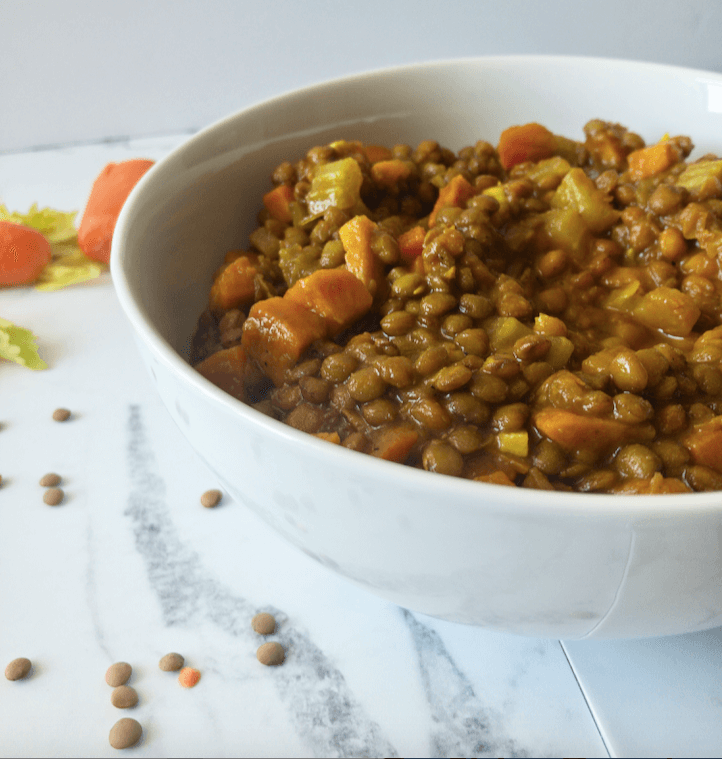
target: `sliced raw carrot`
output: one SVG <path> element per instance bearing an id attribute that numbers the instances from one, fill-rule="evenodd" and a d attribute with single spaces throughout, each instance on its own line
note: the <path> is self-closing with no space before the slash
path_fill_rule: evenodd
<path id="1" fill-rule="evenodd" d="M 536 414 L 534 420 L 538 429 L 542 434 L 558 444 L 565 450 L 576 450 L 584 447 L 599 452 L 624 442 L 630 438 L 632 430 L 629 426 L 617 420 L 582 415 L 562 409 L 552 408 L 546 408 Z"/>
<path id="2" fill-rule="evenodd" d="M 302 354 L 314 341 L 326 337 L 328 333 L 327 321 L 304 306 L 284 297 L 274 297 L 255 303 L 251 308 L 248 316 L 244 323 L 242 345 L 276 386 L 283 385 L 286 371 L 295 365 Z"/>
<path id="3" fill-rule="evenodd" d="M 532 122 L 524 125 L 510 127 L 502 132 L 497 150 L 502 166 L 507 170 L 519 163 L 530 161 L 538 161 L 552 156 L 556 148 L 556 139 L 553 133 L 540 124 Z"/>
<path id="4" fill-rule="evenodd" d="M 662 141 L 654 145 L 637 150 L 629 154 L 627 158 L 631 176 L 636 181 L 653 176 L 671 167 L 678 160 L 678 153 L 672 144 L 667 141 Z"/>
<path id="5" fill-rule="evenodd" d="M 288 185 L 280 185 L 268 192 L 263 197 L 263 202 L 265 207 L 273 218 L 286 223 L 292 223 L 292 213 L 290 207 L 290 203 L 294 198 L 294 192 L 292 187 Z"/>
<path id="6" fill-rule="evenodd" d="M 80 247 L 89 258 L 105 263 L 109 263 L 112 237 L 119 214 L 129 194 L 144 174 L 150 169 L 154 162 L 146 159 L 133 159 L 119 163 L 108 163 L 95 180 L 78 230 L 78 242 Z"/>
<path id="7" fill-rule="evenodd" d="M 361 280 L 348 270 L 340 268 L 334 269 L 321 269 L 298 281 L 285 293 L 284 298 L 297 302 L 323 318 L 327 322 L 329 336 L 335 336 L 352 324 L 369 310 L 373 302 L 373 298 Z"/>
<path id="8" fill-rule="evenodd" d="M 452 178 L 449 183 L 440 190 L 438 197 L 429 218 L 429 226 L 433 226 L 439 210 L 446 207 L 464 207 L 467 201 L 476 194 L 476 189 L 460 174 Z"/>
<path id="9" fill-rule="evenodd" d="M 406 231 L 398 237 L 398 242 L 401 259 L 404 263 L 409 264 L 413 262 L 417 257 L 421 256 L 424 240 L 427 232 L 422 226 L 416 226 Z"/>
<path id="10" fill-rule="evenodd" d="M 255 276 L 257 272 L 258 256 L 252 253 L 246 253 L 228 263 L 220 272 L 211 287 L 209 305 L 212 311 L 217 312 L 250 304 L 254 300 L 255 290 Z"/>
<path id="11" fill-rule="evenodd" d="M 7 221 L 0 221 L 0 286 L 29 284 L 37 280 L 42 271 L 51 259 L 51 247 L 49 242 L 42 233 L 30 227 Z"/>
<path id="12" fill-rule="evenodd" d="M 371 173 L 373 178 L 377 183 L 386 187 L 391 187 L 410 176 L 411 170 L 408 164 L 399 159 L 391 159 L 377 162 L 372 166 Z"/>
<path id="13" fill-rule="evenodd" d="M 683 438 L 682 442 L 689 450 L 694 463 L 707 466 L 722 473 L 722 417 L 716 417 L 711 420 L 696 426 Z"/>
<path id="14" fill-rule="evenodd" d="M 489 474 L 483 475 L 479 475 L 473 478 L 475 481 L 507 486 L 515 486 L 515 484 L 506 473 L 500 470 L 497 470 Z"/>
<path id="15" fill-rule="evenodd" d="M 403 463 L 418 440 L 418 433 L 411 427 L 407 425 L 396 425 L 382 430 L 374 439 L 371 454 L 382 459 L 399 463 Z"/>
<path id="16" fill-rule="evenodd" d="M 246 352 L 242 346 L 235 346 L 214 353 L 195 366 L 196 370 L 216 386 L 240 400 L 245 400 L 245 394 L 244 377 L 247 358 Z"/>
<path id="17" fill-rule="evenodd" d="M 382 161 L 391 159 L 393 155 L 392 151 L 383 146 L 377 145 L 365 145 L 365 152 L 367 157 L 372 164 Z"/>
<path id="18" fill-rule="evenodd" d="M 374 232 L 377 228 L 376 224 L 364 215 L 359 215 L 346 222 L 339 230 L 339 237 L 344 247 L 346 264 L 349 271 L 362 281 L 372 295 L 376 295 L 378 289 L 384 278 L 384 272 L 382 262 L 374 255 L 371 245 Z"/>

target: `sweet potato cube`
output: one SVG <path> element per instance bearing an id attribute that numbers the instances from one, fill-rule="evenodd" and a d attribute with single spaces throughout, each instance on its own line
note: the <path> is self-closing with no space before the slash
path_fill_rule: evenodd
<path id="1" fill-rule="evenodd" d="M 554 135 L 545 127 L 537 123 L 532 122 L 527 124 L 509 127 L 501 133 L 498 148 L 499 157 L 503 167 L 508 170 L 516 164 L 528 161 L 538 161 L 549 157 L 553 155 L 557 145 Z"/>
<path id="2" fill-rule="evenodd" d="M 410 176 L 411 170 L 408 164 L 399 159 L 377 161 L 372 167 L 371 173 L 374 180 L 382 186 L 391 187 L 395 185 L 399 182 L 406 179 Z"/>
<path id="3" fill-rule="evenodd" d="M 294 197 L 293 188 L 287 185 L 279 185 L 267 193 L 263 197 L 263 202 L 266 209 L 274 219 L 287 223 L 292 223 L 292 214 L 290 204 Z"/>
<path id="4" fill-rule="evenodd" d="M 293 367 L 304 352 L 314 341 L 327 337 L 327 324 L 324 319 L 300 304 L 286 298 L 274 297 L 255 303 L 251 308 L 243 329 L 242 345 L 277 387 L 283 384 L 287 370 Z"/>
<path id="5" fill-rule="evenodd" d="M 247 359 L 246 352 L 242 346 L 235 346 L 230 348 L 224 349 L 212 354 L 195 366 L 197 371 L 216 386 L 240 400 L 245 400 L 245 392 L 244 377 Z"/>
<path id="6" fill-rule="evenodd" d="M 371 452 L 372 455 L 385 460 L 401 463 L 405 461 L 418 439 L 418 433 L 409 426 L 401 424 L 381 430 L 374 440 Z"/>
<path id="7" fill-rule="evenodd" d="M 248 253 L 236 258 L 222 268 L 211 288 L 209 302 L 210 309 L 214 312 L 222 311 L 247 305 L 253 301 L 255 293 L 255 278 L 258 260 L 257 255 Z"/>
<path id="8" fill-rule="evenodd" d="M 344 247 L 346 264 L 349 271 L 363 283 L 372 295 L 375 295 L 384 277 L 383 265 L 373 252 L 371 244 L 377 225 L 365 215 L 359 215 L 346 222 L 339 230 L 339 237 Z"/>
<path id="9" fill-rule="evenodd" d="M 632 152 L 628 156 L 629 173 L 635 181 L 650 177 L 660 173 L 671 167 L 678 159 L 678 152 L 671 143 L 665 140 L 653 145 Z"/>
<path id="10" fill-rule="evenodd" d="M 305 307 L 326 320 L 330 337 L 336 335 L 352 324 L 369 310 L 373 302 L 373 298 L 361 280 L 345 269 L 321 269 L 298 281 L 287 291 L 284 297 Z"/>

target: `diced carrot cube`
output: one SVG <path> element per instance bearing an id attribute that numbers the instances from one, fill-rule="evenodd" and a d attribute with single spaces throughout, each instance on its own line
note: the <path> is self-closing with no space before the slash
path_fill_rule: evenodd
<path id="1" fill-rule="evenodd" d="M 666 140 L 653 145 L 637 150 L 629 154 L 627 158 L 630 174 L 635 181 L 656 175 L 669 168 L 677 161 L 678 155 L 673 145 Z"/>
<path id="2" fill-rule="evenodd" d="M 282 297 L 274 297 L 269 299 L 256 302 L 251 308 L 248 316 L 244 323 L 242 345 L 277 387 L 283 384 L 287 370 L 294 366 L 300 357 L 313 341 L 327 337 L 327 321 L 300 304 Z"/>
<path id="3" fill-rule="evenodd" d="M 542 434 L 558 444 L 565 450 L 577 450 L 585 447 L 599 452 L 624 442 L 630 438 L 631 431 L 629 426 L 617 420 L 582 415 L 566 410 L 554 408 L 544 408 L 536 414 L 534 420 L 538 429 Z"/>
<path id="4" fill-rule="evenodd" d="M 325 319 L 328 325 L 329 335 L 335 336 L 356 321 L 370 309 L 373 299 L 363 282 L 348 270 L 337 267 L 337 269 L 321 269 L 298 281 L 286 292 L 284 298 L 297 302 Z"/>
<path id="5" fill-rule="evenodd" d="M 538 161 L 542 159 L 551 157 L 554 153 L 557 143 L 554 134 L 542 125 L 533 122 L 523 125 L 510 127 L 502 132 L 497 150 L 502 166 L 507 170 L 519 163 L 530 161 Z"/>
<path id="6" fill-rule="evenodd" d="M 460 174 L 453 177 L 448 184 L 440 189 L 438 197 L 429 218 L 429 226 L 434 226 L 438 212 L 443 208 L 452 206 L 462 208 L 468 200 L 476 194 L 476 189 L 467 181 L 463 175 Z"/>
<path id="7" fill-rule="evenodd" d="M 426 234 L 426 230 L 420 226 L 416 226 L 406 231 L 398 237 L 398 242 L 401 260 L 408 265 L 421 255 Z"/>
<path id="8" fill-rule="evenodd" d="M 374 254 L 371 246 L 374 232 L 377 228 L 376 224 L 364 215 L 359 215 L 346 222 L 339 230 L 339 236 L 345 251 L 345 259 L 348 270 L 364 283 L 371 294 L 375 295 L 384 277 L 384 272 L 382 263 Z"/>
<path id="9" fill-rule="evenodd" d="M 245 394 L 244 377 L 247 357 L 246 352 L 242 346 L 235 346 L 214 353 L 195 366 L 196 370 L 216 386 L 240 400 L 245 400 Z"/>
<path id="10" fill-rule="evenodd" d="M 241 256 L 230 262 L 220 271 L 211 288 L 209 301 L 210 309 L 216 312 L 247 305 L 253 301 L 255 293 L 255 276 L 257 272 L 258 257 L 254 254 L 250 253 Z"/>
<path id="11" fill-rule="evenodd" d="M 371 454 L 382 459 L 399 463 L 403 463 L 405 461 L 418 439 L 418 434 L 412 427 L 405 425 L 397 425 L 383 430 L 374 438 L 372 447 Z"/>
<path id="12" fill-rule="evenodd" d="M 372 166 L 371 173 L 373 178 L 377 183 L 387 187 L 391 187 L 403 180 L 408 178 L 411 172 L 410 167 L 400 159 L 393 159 L 389 160 L 383 160 L 376 163 Z"/>
<path id="13" fill-rule="evenodd" d="M 294 198 L 294 192 L 292 187 L 288 185 L 280 185 L 263 195 L 263 200 L 264 206 L 273 218 L 286 223 L 292 223 L 292 213 L 290 207 L 290 203 Z"/>
<path id="14" fill-rule="evenodd" d="M 372 164 L 382 161 L 391 159 L 393 155 L 392 151 L 383 146 L 377 145 L 366 145 L 365 152 L 367 157 Z"/>

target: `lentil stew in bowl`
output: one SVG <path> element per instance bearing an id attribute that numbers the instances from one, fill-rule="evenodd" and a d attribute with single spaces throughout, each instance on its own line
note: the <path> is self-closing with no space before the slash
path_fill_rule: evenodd
<path id="1" fill-rule="evenodd" d="M 288 425 L 348 448 L 407 465 L 484 482 L 552 490 L 638 494 L 722 490 L 722 160 L 709 154 L 687 162 L 693 146 L 688 136 L 665 137 L 651 146 L 619 124 L 588 121 L 583 143 L 556 135 L 537 123 L 508 128 L 496 147 L 482 140 L 455 153 L 432 140 L 389 148 L 343 140 L 309 150 L 304 157 L 277 165 L 247 250 L 230 250 L 216 274 L 194 338 L 192 361 L 199 372 L 228 393 Z"/>

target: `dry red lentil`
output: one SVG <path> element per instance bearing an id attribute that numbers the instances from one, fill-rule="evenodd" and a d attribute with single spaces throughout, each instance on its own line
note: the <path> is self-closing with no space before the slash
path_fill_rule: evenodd
<path id="1" fill-rule="evenodd" d="M 180 671 L 178 678 L 178 682 L 185 688 L 191 688 L 198 684 L 201 677 L 201 674 L 199 670 L 189 667 L 183 667 Z"/>
<path id="2" fill-rule="evenodd" d="M 194 362 L 211 381 L 242 388 L 243 400 L 293 427 L 317 435 L 337 434 L 342 446 L 448 475 L 527 487 L 589 492 L 654 493 L 722 489 L 722 160 L 710 154 L 690 161 L 691 139 L 678 135 L 650 145 L 626 127 L 596 119 L 586 123 L 580 142 L 548 133 L 543 153 L 529 153 L 522 128 L 503 132 L 498 148 L 482 140 L 455 153 L 434 141 L 392 146 L 386 154 L 404 163 L 379 164 L 380 149 L 345 140 L 310 149 L 304 158 L 283 161 L 272 173 L 272 182 L 288 201 L 281 214 L 271 203 L 260 212 L 249 250 L 230 254 L 221 270 L 244 258 L 254 273 L 244 292 L 222 291 L 228 307 L 218 308 L 218 294 L 230 279 L 216 279 L 210 309 L 202 316 L 194 341 Z M 340 281 L 349 271 L 368 288 L 348 314 L 321 289 L 322 275 Z M 270 335 L 294 335 L 280 350 Z M 302 322 L 288 321 L 290 313 L 303 314 Z"/>

